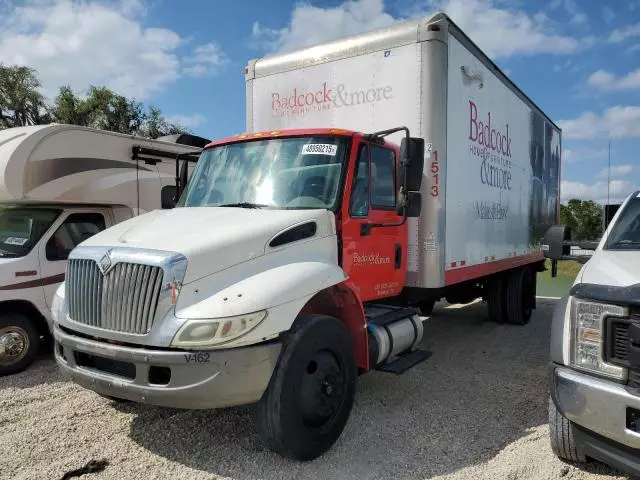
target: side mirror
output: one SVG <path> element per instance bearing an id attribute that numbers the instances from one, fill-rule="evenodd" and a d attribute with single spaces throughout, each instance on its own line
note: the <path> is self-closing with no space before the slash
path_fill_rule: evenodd
<path id="1" fill-rule="evenodd" d="M 571 246 L 564 243 L 570 241 L 571 235 L 571 228 L 565 225 L 555 225 L 550 227 L 545 234 L 543 242 L 544 254 L 545 257 L 553 260 L 561 260 L 570 254 Z"/>
<path id="2" fill-rule="evenodd" d="M 418 217 L 420 216 L 422 203 L 421 198 L 421 193 L 416 191 L 410 191 L 402 195 L 402 194 L 398 196 L 398 202 L 396 208 L 396 213 L 399 215 L 403 215 L 406 206 L 406 218 Z"/>
<path id="3" fill-rule="evenodd" d="M 406 178 L 404 171 L 401 171 L 401 178 L 406 180 L 405 190 L 410 191 L 419 191 L 421 187 L 424 164 L 424 156 L 425 146 L 424 139 L 413 137 L 404 137 L 401 142 L 400 151 L 401 161 L 407 162 L 404 167 L 406 170 Z"/>
<path id="4" fill-rule="evenodd" d="M 177 187 L 173 185 L 167 185 L 162 188 L 161 193 L 161 209 L 171 209 L 175 207 L 177 200 Z"/>

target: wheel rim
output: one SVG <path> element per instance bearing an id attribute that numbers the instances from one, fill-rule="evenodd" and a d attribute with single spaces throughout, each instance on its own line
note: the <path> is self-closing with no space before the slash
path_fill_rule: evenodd
<path id="1" fill-rule="evenodd" d="M 346 381 L 343 368 L 337 357 L 327 350 L 321 350 L 314 355 L 305 368 L 300 388 L 300 405 L 303 423 L 308 427 L 316 429 L 321 428 L 331 423 L 339 411 L 344 399 L 346 390 L 345 385 Z"/>
<path id="2" fill-rule="evenodd" d="M 29 336 L 25 330 L 16 326 L 11 326 L 0 329 L 0 365 L 10 365 L 20 361 L 25 357 L 29 349 L 30 343 Z"/>

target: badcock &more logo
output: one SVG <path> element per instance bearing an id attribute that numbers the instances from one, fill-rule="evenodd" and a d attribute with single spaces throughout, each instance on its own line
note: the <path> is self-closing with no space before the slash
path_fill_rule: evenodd
<path id="1" fill-rule="evenodd" d="M 342 83 L 332 87 L 323 82 L 317 89 L 307 90 L 296 87 L 290 92 L 271 92 L 271 106 L 272 114 L 276 116 L 291 115 L 297 115 L 337 108 L 342 108 L 375 103 L 393 98 L 393 89 L 390 85 L 360 89 L 352 89 Z"/>
<path id="2" fill-rule="evenodd" d="M 378 253 L 364 254 L 360 254 L 354 251 L 353 258 L 353 265 L 364 264 L 372 265 L 391 264 L 391 257 L 381 257 Z"/>
<path id="3" fill-rule="evenodd" d="M 469 133 L 468 137 L 470 153 L 481 160 L 479 173 L 481 183 L 502 190 L 512 190 L 512 163 L 511 138 L 508 123 L 498 126 L 491 111 L 481 112 L 473 101 L 469 99 Z"/>

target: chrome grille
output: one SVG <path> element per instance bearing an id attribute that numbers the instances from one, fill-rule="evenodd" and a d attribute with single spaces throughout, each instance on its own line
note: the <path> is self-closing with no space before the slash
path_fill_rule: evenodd
<path id="1" fill-rule="evenodd" d="M 70 319 L 76 322 L 109 330 L 127 333 L 140 334 L 148 333 L 153 325 L 163 279 L 163 271 L 161 267 L 132 263 L 117 263 L 103 276 L 96 262 L 90 259 L 70 259 L 68 262 L 66 280 L 66 292 Z"/>

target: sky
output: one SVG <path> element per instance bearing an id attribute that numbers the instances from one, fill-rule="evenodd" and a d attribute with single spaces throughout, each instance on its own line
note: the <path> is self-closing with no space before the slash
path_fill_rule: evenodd
<path id="1" fill-rule="evenodd" d="M 440 10 L 445 12 L 506 72 L 508 76 L 563 129 L 562 198 L 620 201 L 634 189 L 640 189 L 640 0 L 365 0 L 230 0 L 0 0 L 0 63 L 21 64 L 37 68 L 45 95 L 52 99 L 60 85 L 68 84 L 81 95 L 89 85 L 104 85 L 124 95 L 158 106 L 165 116 L 190 128 L 194 133 L 212 139 L 243 133 L 245 128 L 244 68 L 250 59 L 298 48 L 392 24 Z M 611 181 L 607 183 L 609 143 L 611 147 Z"/>

